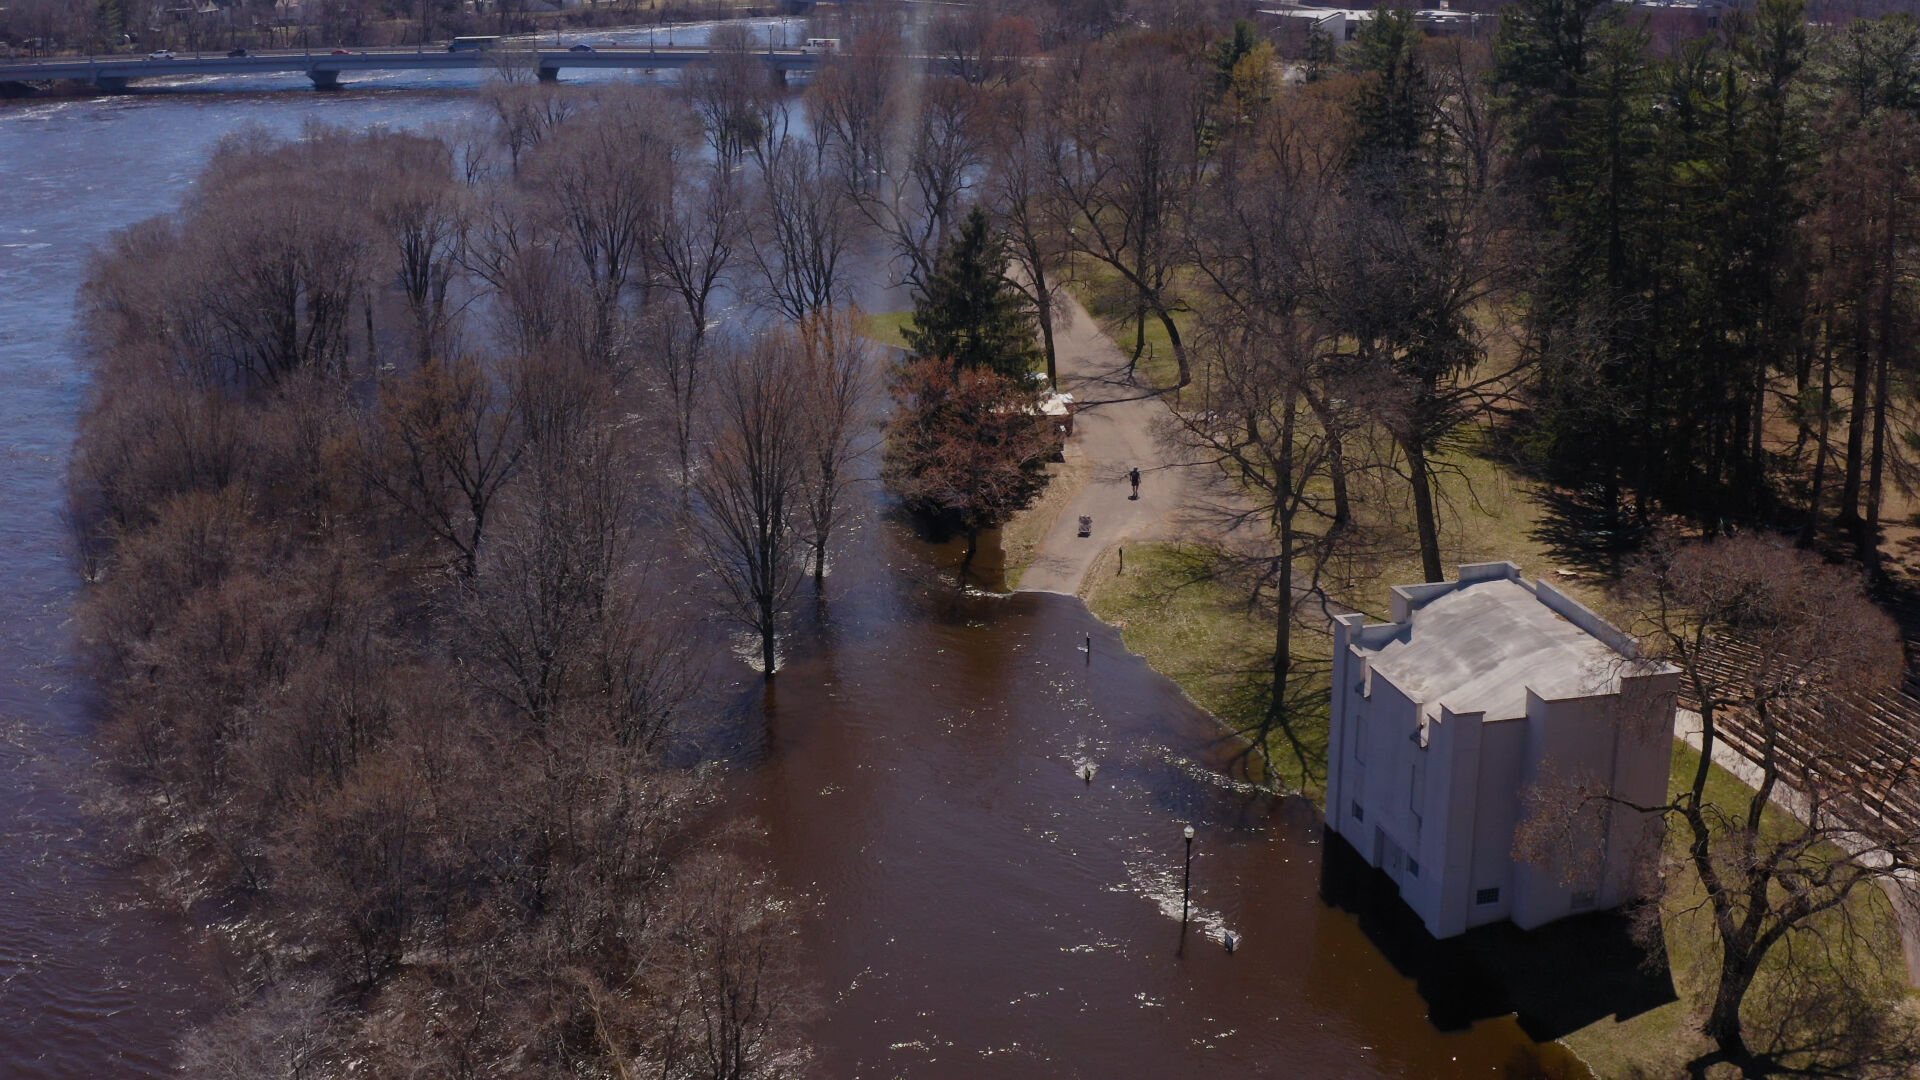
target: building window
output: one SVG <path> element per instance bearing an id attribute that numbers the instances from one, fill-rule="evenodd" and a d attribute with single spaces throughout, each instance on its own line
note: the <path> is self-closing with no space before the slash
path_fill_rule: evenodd
<path id="1" fill-rule="evenodd" d="M 1365 822 L 1364 808 L 1357 801 L 1351 802 L 1351 814 L 1355 821 L 1360 822 Z"/>
<path id="2" fill-rule="evenodd" d="M 1497 886 L 1492 888 L 1482 888 L 1477 890 L 1475 900 L 1476 905 L 1488 905 L 1498 903 L 1500 898 L 1500 890 Z"/>
<path id="3" fill-rule="evenodd" d="M 1573 892 L 1571 899 L 1571 911 L 1585 911 L 1594 908 L 1596 901 L 1596 893 L 1591 890 Z"/>
<path id="4" fill-rule="evenodd" d="M 1409 857 L 1407 861 L 1407 869 L 1409 876 L 1418 878 L 1419 874 L 1419 864 L 1417 859 Z"/>

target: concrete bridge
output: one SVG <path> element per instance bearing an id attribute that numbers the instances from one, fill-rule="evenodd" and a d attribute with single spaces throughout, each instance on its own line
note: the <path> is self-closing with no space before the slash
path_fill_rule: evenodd
<path id="1" fill-rule="evenodd" d="M 705 47 L 610 47 L 578 52 L 567 49 L 518 49 L 498 46 L 494 50 L 453 52 L 390 48 L 344 52 L 288 50 L 262 51 L 239 57 L 220 55 L 180 55 L 172 60 L 117 56 L 26 61 L 0 60 L 0 87 L 11 85 L 18 91 L 38 82 L 71 81 L 89 84 L 107 92 L 123 92 L 133 80 L 187 75 L 305 74 L 317 89 L 334 89 L 341 85 L 341 77 L 356 71 L 533 69 L 542 81 L 555 81 L 564 69 L 678 70 L 711 60 L 715 52 Z M 768 48 L 754 51 L 775 78 L 784 81 L 788 72 L 813 70 L 821 55 L 791 48 Z"/>

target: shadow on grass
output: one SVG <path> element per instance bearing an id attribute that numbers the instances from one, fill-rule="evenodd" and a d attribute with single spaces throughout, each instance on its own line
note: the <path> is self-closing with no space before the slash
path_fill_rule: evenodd
<path id="1" fill-rule="evenodd" d="M 1623 508 L 1608 507 L 1604 491 L 1596 486 L 1575 490 L 1547 487 L 1538 490 L 1533 497 L 1542 510 L 1540 520 L 1529 535 L 1544 546 L 1556 561 L 1587 573 L 1618 577 L 1625 559 L 1646 541 L 1645 531 L 1632 520 L 1632 515 Z"/>
<path id="2" fill-rule="evenodd" d="M 1157 668 L 1183 686 L 1222 723 L 1221 747 L 1229 751 L 1229 768 L 1244 780 L 1292 791 L 1316 791 L 1323 780 L 1325 763 L 1328 665 L 1325 659 L 1302 655 L 1298 645 L 1310 636 L 1296 628 L 1293 672 L 1283 709 L 1273 710 L 1272 630 L 1273 609 L 1266 603 L 1226 597 L 1251 597 L 1258 570 L 1243 561 L 1202 546 L 1161 547 L 1150 565 L 1137 568 L 1155 583 L 1138 591 L 1136 597 L 1163 611 L 1189 604 L 1214 617 L 1231 620 L 1220 633 L 1227 639 L 1191 656 L 1153 656 Z"/>
<path id="3" fill-rule="evenodd" d="M 1678 999 L 1663 956 L 1648 964 L 1647 954 L 1632 938 L 1627 917 L 1611 912 L 1577 916 L 1526 932 L 1505 921 L 1442 940 L 1433 938 L 1384 873 L 1369 866 L 1343 837 L 1326 832 L 1320 893 L 1327 904 L 1355 915 L 1363 931 L 1400 973 L 1414 980 L 1436 1028 L 1446 1031 L 1462 1030 L 1481 1020 L 1513 1014 L 1527 1035 L 1539 1043 L 1556 1040 L 1608 1016 L 1621 1021 Z"/>

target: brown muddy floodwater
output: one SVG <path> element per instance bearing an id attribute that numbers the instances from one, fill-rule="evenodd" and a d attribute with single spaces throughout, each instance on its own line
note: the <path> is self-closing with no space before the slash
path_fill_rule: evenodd
<path id="1" fill-rule="evenodd" d="M 959 593 L 941 577 L 948 555 L 877 515 L 846 552 L 771 694 L 741 668 L 735 804 L 762 820 L 777 875 L 809 898 L 805 953 L 825 1006 L 815 1027 L 822 1077 L 1539 1076 L 1544 1056 L 1475 967 L 1473 948 L 1424 947 L 1390 899 L 1324 871 L 1318 812 L 1304 801 L 1276 799 L 1227 777 L 1229 755 L 1212 722 L 1069 597 Z M 391 83 L 339 94 L 202 92 L 0 106 L 0 713 L 0 1078 L 161 1076 L 182 1030 L 221 999 L 222 979 L 200 932 L 140 905 L 132 874 L 84 806 L 92 712 L 66 620 L 77 585 L 60 526 L 65 461 L 85 386 L 71 336 L 74 297 L 90 251 L 114 229 L 175 206 L 218 136 L 251 124 L 291 133 L 303 122 L 415 125 L 465 114 L 472 100 L 456 86 Z M 1181 828 L 1195 826 L 1192 927 L 1180 932 Z M 1219 943 L 1229 929 L 1241 940 L 1232 956 Z"/>

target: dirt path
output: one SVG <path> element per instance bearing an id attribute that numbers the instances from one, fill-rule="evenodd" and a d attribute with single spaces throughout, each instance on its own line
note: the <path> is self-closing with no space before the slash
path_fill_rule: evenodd
<path id="1" fill-rule="evenodd" d="M 1155 426 L 1170 413 L 1162 394 L 1127 382 L 1127 359 L 1092 316 L 1069 295 L 1060 301 L 1069 323 L 1056 334 L 1057 367 L 1062 389 L 1076 398 L 1075 433 L 1064 454 L 1086 465 L 1087 479 L 1038 542 L 1033 560 L 1020 579 L 1020 590 L 1080 595 L 1089 569 L 1104 551 L 1129 540 L 1166 539 L 1183 535 L 1206 504 L 1194 470 L 1181 467 L 1155 439 Z M 1142 475 L 1139 500 L 1130 499 L 1129 470 L 1138 467 Z M 1092 518 L 1091 536 L 1078 536 L 1078 522 L 1083 515 Z"/>

